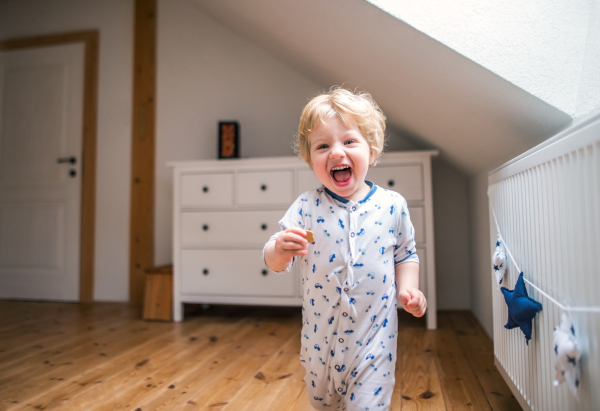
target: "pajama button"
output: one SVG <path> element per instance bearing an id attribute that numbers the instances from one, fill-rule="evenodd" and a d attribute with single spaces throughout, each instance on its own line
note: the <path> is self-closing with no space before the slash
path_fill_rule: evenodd
<path id="1" fill-rule="evenodd" d="M 354 205 L 352 208 L 353 211 L 356 211 L 356 207 Z"/>
<path id="2" fill-rule="evenodd" d="M 348 314 L 349 313 L 345 312 L 342 314 L 344 317 L 348 317 Z"/>
<path id="3" fill-rule="evenodd" d="M 355 235 L 355 234 L 353 231 L 351 234 L 351 237 L 354 237 Z"/>
<path id="4" fill-rule="evenodd" d="M 341 343 L 344 343 L 344 339 L 343 338 L 339 338 L 339 340 L 337 340 Z"/>
<path id="5" fill-rule="evenodd" d="M 344 288 L 344 291 L 347 292 L 349 291 L 349 288 Z"/>

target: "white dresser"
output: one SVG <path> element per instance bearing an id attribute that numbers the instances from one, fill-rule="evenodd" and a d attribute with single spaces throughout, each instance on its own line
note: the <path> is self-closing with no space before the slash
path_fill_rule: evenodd
<path id="1" fill-rule="evenodd" d="M 276 274 L 267 269 L 262 258 L 262 248 L 271 235 L 279 230 L 278 222 L 298 195 L 308 190 L 321 186 L 307 164 L 295 157 L 266 158 L 174 162 L 167 165 L 173 169 L 174 187 L 174 234 L 173 238 L 174 292 L 174 320 L 183 320 L 183 303 L 282 305 L 302 305 L 301 277 L 294 267 L 291 273 Z M 421 262 L 420 285 L 428 300 L 427 326 L 431 329 L 436 328 L 434 245 L 430 156 L 437 155 L 437 151 L 414 151 L 408 152 L 386 153 L 378 165 L 369 170 L 367 178 L 379 186 L 397 191 L 406 198 L 414 227 L 418 254 Z"/>

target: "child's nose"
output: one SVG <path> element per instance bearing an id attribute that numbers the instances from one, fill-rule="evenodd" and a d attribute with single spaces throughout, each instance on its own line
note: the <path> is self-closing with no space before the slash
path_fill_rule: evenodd
<path id="1" fill-rule="evenodd" d="M 343 149 L 343 148 L 338 145 L 334 145 L 332 148 L 332 150 L 330 152 L 330 158 L 333 159 L 337 159 L 345 157 L 345 153 Z"/>

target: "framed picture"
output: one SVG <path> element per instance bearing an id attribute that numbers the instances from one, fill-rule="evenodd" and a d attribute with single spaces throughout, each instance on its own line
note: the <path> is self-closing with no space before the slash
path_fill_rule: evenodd
<path id="1" fill-rule="evenodd" d="M 218 157 L 219 159 L 234 158 L 239 158 L 239 124 L 234 121 L 219 121 L 219 132 Z"/>

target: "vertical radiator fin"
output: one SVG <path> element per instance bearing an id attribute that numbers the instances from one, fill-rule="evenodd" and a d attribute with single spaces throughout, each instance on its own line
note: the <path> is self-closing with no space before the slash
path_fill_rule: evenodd
<path id="1" fill-rule="evenodd" d="M 501 232 L 506 244 L 526 278 L 559 302 L 575 307 L 600 306 L 600 116 L 568 131 L 489 174 L 489 190 L 492 251 L 494 247 L 497 231 L 491 209 L 495 212 Z M 529 295 L 543 304 L 543 310 L 535 317 L 532 338 L 528 346 L 520 329 L 507 330 L 503 327 L 507 322 L 507 310 L 502 293 L 493 285 L 493 313 L 494 351 L 496 362 L 522 404 L 535 411 L 600 410 L 600 313 L 569 312 L 583 351 L 581 367 L 580 401 L 576 400 L 565 385 L 553 387 L 554 376 L 553 329 L 561 323 L 561 309 L 531 286 L 526 285 Z M 509 257 L 509 263 L 502 285 L 513 289 L 519 274 Z"/>

